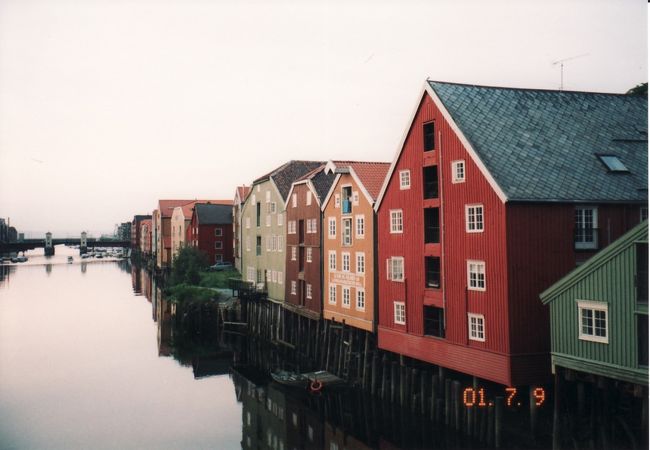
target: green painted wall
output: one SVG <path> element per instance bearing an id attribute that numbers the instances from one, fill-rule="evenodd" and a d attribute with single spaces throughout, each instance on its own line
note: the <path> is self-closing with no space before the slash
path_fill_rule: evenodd
<path id="1" fill-rule="evenodd" d="M 633 229 L 589 261 L 547 290 L 541 296 L 544 303 L 550 302 L 551 344 L 554 364 L 583 371 L 647 385 L 648 369 L 637 364 L 637 314 L 648 314 L 647 304 L 637 304 L 637 296 L 635 283 L 636 267 L 636 243 L 648 241 L 647 223 Z M 608 307 L 608 343 L 591 342 L 579 339 L 579 330 L 578 299 L 606 303 Z"/>
<path id="2" fill-rule="evenodd" d="M 266 284 L 269 298 L 273 300 L 283 302 L 285 295 L 285 288 L 284 284 L 286 260 L 286 238 L 284 206 L 284 201 L 270 180 L 252 186 L 252 191 L 242 209 L 242 240 L 241 244 L 242 262 L 241 273 L 244 280 L 248 280 L 248 270 L 252 267 L 255 271 L 259 270 L 269 272 L 275 272 L 277 277 L 275 283 L 271 278 Z M 272 236 L 276 236 L 281 236 L 281 249 L 267 251 L 267 243 Z M 256 255 L 256 236 L 261 236 L 262 243 L 261 248 L 261 255 Z M 261 206 L 260 227 L 257 226 L 257 208 L 255 204 L 259 202 Z M 268 204 L 275 201 L 275 213 L 268 213 Z M 267 227 L 267 215 L 271 217 Z"/>

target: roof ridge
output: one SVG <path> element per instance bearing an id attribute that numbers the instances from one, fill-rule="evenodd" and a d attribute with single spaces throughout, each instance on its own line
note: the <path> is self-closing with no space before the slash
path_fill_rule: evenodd
<path id="1" fill-rule="evenodd" d="M 572 90 L 565 90 L 545 88 L 514 87 L 510 86 L 502 86 L 484 85 L 468 83 L 453 82 L 429 79 L 427 78 L 426 82 L 430 84 L 433 83 L 470 87 L 492 89 L 497 89 L 521 91 L 547 92 L 573 94 L 585 94 L 604 95 L 628 97 L 639 97 L 647 99 L 647 97 L 638 95 L 637 96 L 631 95 L 625 93 L 603 92 Z"/>

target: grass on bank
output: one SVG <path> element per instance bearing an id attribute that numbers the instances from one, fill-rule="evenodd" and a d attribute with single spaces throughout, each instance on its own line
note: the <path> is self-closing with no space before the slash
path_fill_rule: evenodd
<path id="1" fill-rule="evenodd" d="M 229 270 L 227 271 L 216 272 L 212 272 L 204 271 L 200 272 L 200 279 L 199 286 L 213 288 L 228 289 L 228 278 L 235 278 L 240 279 L 241 277 L 240 273 L 236 270 Z"/>

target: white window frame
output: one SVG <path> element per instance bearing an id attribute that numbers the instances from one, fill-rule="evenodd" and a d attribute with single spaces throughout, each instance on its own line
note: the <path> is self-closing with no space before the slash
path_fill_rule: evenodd
<path id="1" fill-rule="evenodd" d="M 328 300 L 328 304 L 332 305 L 336 305 L 337 301 L 336 302 L 337 298 L 336 285 L 334 284 L 330 284 L 329 286 L 328 293 L 329 291 Z"/>
<path id="2" fill-rule="evenodd" d="M 223 242 L 221 241 L 215 241 L 215 250 L 223 250 Z"/>
<path id="3" fill-rule="evenodd" d="M 297 246 L 291 246 L 291 261 L 297 261 Z"/>
<path id="4" fill-rule="evenodd" d="M 474 260 L 467 260 L 467 289 L 474 291 L 486 291 L 486 265 L 484 261 Z M 474 287 L 472 284 L 472 275 L 474 273 L 476 274 L 475 281 L 476 281 Z M 483 275 L 482 284 L 480 287 L 480 279 L 479 275 Z M 473 272 L 472 270 L 472 266 L 475 266 L 477 270 Z"/>
<path id="5" fill-rule="evenodd" d="M 341 201 L 340 194 L 335 194 L 335 208 L 340 208 Z"/>
<path id="6" fill-rule="evenodd" d="M 350 272 L 351 267 L 350 254 L 349 252 L 342 252 L 342 271 L 345 272 Z"/>
<path id="7" fill-rule="evenodd" d="M 347 247 L 353 246 L 353 222 L 351 217 L 342 217 L 341 236 L 341 245 Z M 346 224 L 349 224 L 349 233 L 346 232 Z"/>
<path id="8" fill-rule="evenodd" d="M 294 220 L 290 220 L 292 221 L 288 221 L 287 232 L 289 234 L 296 234 L 296 221 Z"/>
<path id="9" fill-rule="evenodd" d="M 297 207 L 297 193 L 293 193 L 292 196 L 292 207 L 295 208 Z"/>
<path id="10" fill-rule="evenodd" d="M 608 304 L 605 302 L 601 302 L 590 300 L 576 300 L 577 307 L 578 329 L 578 338 L 581 340 L 607 344 L 609 343 L 609 331 Z M 605 336 L 598 336 L 594 333 L 596 329 L 595 324 L 596 319 L 595 316 L 595 311 L 604 312 L 605 314 Z M 592 311 L 591 320 L 591 327 L 593 331 L 593 334 L 584 333 L 582 325 L 582 311 Z"/>
<path id="11" fill-rule="evenodd" d="M 480 233 L 484 231 L 484 221 L 485 223 L 484 206 L 481 204 L 469 204 L 465 206 L 465 213 L 466 233 Z"/>
<path id="12" fill-rule="evenodd" d="M 343 285 L 342 290 L 342 307 L 345 308 L 349 309 L 351 306 L 351 288 Z"/>
<path id="13" fill-rule="evenodd" d="M 272 281 L 273 283 L 277 283 L 277 272 L 276 270 L 272 270 Z"/>
<path id="14" fill-rule="evenodd" d="M 361 288 L 356 288 L 356 309 L 359 311 L 365 311 L 365 289 Z M 362 300 L 362 302 L 359 301 Z"/>
<path id="15" fill-rule="evenodd" d="M 215 254 L 215 263 L 223 262 L 223 254 L 222 254 L 218 253 L 220 254 Z"/>
<path id="16" fill-rule="evenodd" d="M 400 186 L 400 190 L 406 190 L 410 189 L 411 185 L 410 170 L 400 170 L 399 173 Z"/>
<path id="17" fill-rule="evenodd" d="M 277 210 L 276 202 L 270 202 L 268 212 L 271 214 L 275 214 Z"/>
<path id="18" fill-rule="evenodd" d="M 396 234 L 403 233 L 403 212 L 400 208 L 396 210 L 389 210 L 390 216 L 390 234 Z"/>
<path id="19" fill-rule="evenodd" d="M 401 301 L 394 301 L 394 318 L 393 320 L 395 324 L 402 325 L 406 325 L 406 319 L 405 302 Z"/>
<path id="20" fill-rule="evenodd" d="M 266 191 L 265 193 L 265 197 L 266 203 L 270 203 L 271 199 L 271 193 L 270 191 Z"/>
<path id="21" fill-rule="evenodd" d="M 278 252 L 282 252 L 284 247 L 283 246 L 283 237 L 282 235 L 278 235 L 277 238 L 277 250 Z"/>
<path id="22" fill-rule="evenodd" d="M 337 258 L 336 251 L 330 250 L 328 253 L 328 264 L 329 270 L 336 270 Z"/>
<path id="23" fill-rule="evenodd" d="M 464 183 L 466 179 L 466 173 L 465 162 L 466 161 L 462 160 L 451 161 L 452 181 L 453 184 L 460 183 Z M 462 176 L 459 176 L 459 166 L 462 172 Z"/>
<path id="24" fill-rule="evenodd" d="M 282 285 L 284 280 L 283 276 L 283 272 L 279 271 L 277 272 L 278 280 L 278 284 Z"/>
<path id="25" fill-rule="evenodd" d="M 283 224 L 283 215 L 282 213 L 278 213 L 277 218 L 277 224 L 278 226 L 282 226 Z"/>
<path id="26" fill-rule="evenodd" d="M 387 271 L 388 279 L 392 281 L 400 282 L 404 282 L 404 257 L 391 257 L 387 259 Z M 395 268 L 401 265 L 401 271 L 396 272 Z M 396 278 L 396 273 L 402 274 L 400 278 Z"/>
<path id="27" fill-rule="evenodd" d="M 294 280 L 292 280 L 291 283 L 291 295 L 297 295 L 297 282 Z"/>
<path id="28" fill-rule="evenodd" d="M 312 202 L 312 194 L 310 190 L 307 190 L 306 195 L 306 206 L 310 206 Z"/>
<path id="29" fill-rule="evenodd" d="M 485 337 L 486 333 L 485 326 L 485 319 L 483 314 L 468 313 L 468 339 L 476 341 L 485 342 Z M 473 318 L 475 321 L 475 332 L 473 332 L 472 327 L 472 322 Z M 481 330 L 479 332 L 479 321 Z"/>
<path id="30" fill-rule="evenodd" d="M 589 241 L 584 240 L 578 241 L 576 236 L 574 239 L 575 241 L 575 249 L 598 249 L 598 208 L 595 206 L 584 205 L 580 205 L 575 207 L 574 214 L 574 226 L 577 230 L 577 224 L 575 220 L 575 216 L 578 211 L 583 211 L 581 214 L 581 223 L 585 223 L 584 216 L 584 211 L 591 210 L 592 214 L 593 240 Z"/>
<path id="31" fill-rule="evenodd" d="M 356 215 L 355 218 L 355 232 L 356 238 L 364 238 L 365 236 L 365 215 Z"/>
<path id="32" fill-rule="evenodd" d="M 308 299 L 312 299 L 312 285 L 310 284 L 306 284 L 306 298 Z"/>
<path id="33" fill-rule="evenodd" d="M 306 261 L 307 263 L 311 263 L 312 261 L 312 247 L 307 247 L 305 251 L 306 251 Z"/>
<path id="34" fill-rule="evenodd" d="M 328 217 L 328 239 L 335 239 L 336 237 L 336 218 L 334 217 Z"/>
<path id="35" fill-rule="evenodd" d="M 223 236 L 223 228 L 219 227 L 218 227 L 216 228 L 215 229 L 215 237 L 219 237 Z M 195 235 L 199 233 L 195 231 Z"/>
<path id="36" fill-rule="evenodd" d="M 251 243 L 250 236 L 246 236 L 245 242 L 246 246 L 246 251 L 249 252 L 251 251 Z"/>
<path id="37" fill-rule="evenodd" d="M 271 216 L 272 215 L 268 214 L 266 216 L 266 226 L 269 227 L 271 226 Z"/>
<path id="38" fill-rule="evenodd" d="M 365 274 L 365 253 L 363 252 L 357 252 L 355 253 L 356 259 L 355 263 L 356 261 L 355 269 L 357 274 Z M 360 266 L 362 270 L 359 270 Z"/>

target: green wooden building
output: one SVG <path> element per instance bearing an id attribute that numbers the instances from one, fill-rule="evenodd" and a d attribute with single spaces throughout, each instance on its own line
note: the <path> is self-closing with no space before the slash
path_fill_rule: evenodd
<path id="1" fill-rule="evenodd" d="M 550 306 L 552 369 L 555 374 L 558 367 L 632 383 L 636 385 L 648 385 L 648 221 L 645 220 L 539 295 L 543 303 Z"/>

